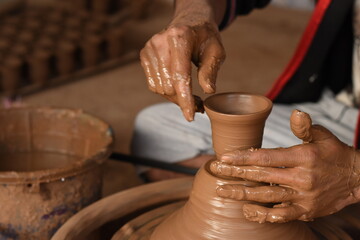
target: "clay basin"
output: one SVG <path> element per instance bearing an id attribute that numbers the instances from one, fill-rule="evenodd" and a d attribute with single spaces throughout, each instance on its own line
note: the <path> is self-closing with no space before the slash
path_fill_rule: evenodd
<path id="1" fill-rule="evenodd" d="M 101 197 L 102 173 L 101 166 L 110 153 L 110 146 L 112 142 L 112 135 L 108 125 L 102 121 L 78 110 L 47 108 L 16 108 L 5 110 L 0 110 L 0 184 L 0 239 L 30 240 L 35 239 L 50 239 L 56 230 L 70 217 L 81 209 L 97 200 Z"/>

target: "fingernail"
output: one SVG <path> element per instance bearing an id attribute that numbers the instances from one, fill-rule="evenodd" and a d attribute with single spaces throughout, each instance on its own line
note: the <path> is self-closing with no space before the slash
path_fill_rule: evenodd
<path id="1" fill-rule="evenodd" d="M 212 163 L 211 161 L 210 168 L 211 172 L 213 172 L 215 174 L 220 174 L 221 172 L 221 165 L 219 161 L 213 161 Z"/>
<path id="2" fill-rule="evenodd" d="M 187 109 L 183 111 L 184 117 L 185 115 L 186 120 L 190 122 L 194 120 L 194 113 L 188 109 Z"/>
<path id="3" fill-rule="evenodd" d="M 218 186 L 216 190 L 216 191 L 218 195 L 219 196 L 225 198 L 232 198 L 233 192 L 233 188 L 229 186 L 225 185 L 221 186 Z"/>
<path id="4" fill-rule="evenodd" d="M 208 92 L 209 93 L 214 93 L 216 91 L 216 87 L 214 83 L 210 82 L 207 84 Z"/>
<path id="5" fill-rule="evenodd" d="M 220 156 L 220 160 L 225 163 L 230 163 L 231 165 L 233 158 L 233 154 L 229 153 L 226 153 Z"/>

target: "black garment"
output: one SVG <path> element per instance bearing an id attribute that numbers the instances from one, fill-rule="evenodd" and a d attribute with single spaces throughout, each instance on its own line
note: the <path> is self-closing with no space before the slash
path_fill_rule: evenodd
<path id="1" fill-rule="evenodd" d="M 291 103 L 311 101 L 314 102 L 320 98 L 322 91 L 325 87 L 329 88 L 336 94 L 346 87 L 352 84 L 352 65 L 353 43 L 353 26 L 352 21 L 354 0 L 333 0 L 326 11 L 312 42 L 302 62 L 297 70 L 279 94 L 274 100 L 275 102 L 286 103 Z"/>
<path id="2" fill-rule="evenodd" d="M 227 4 L 223 20 L 222 21 L 219 26 L 220 31 L 221 30 L 223 29 L 234 19 L 230 19 L 232 15 L 236 16 L 237 15 L 245 15 L 250 13 L 253 9 L 258 8 L 262 8 L 266 6 L 271 0 L 235 0 L 237 1 L 231 0 L 227 0 Z"/>
<path id="3" fill-rule="evenodd" d="M 281 91 L 273 100 L 280 103 L 293 103 L 300 102 L 317 101 L 321 95 L 323 88 L 328 87 L 336 94 L 346 87 L 352 84 L 352 65 L 353 43 L 353 35 L 352 20 L 354 0 L 332 0 L 324 15 L 311 44 L 306 53 L 301 63 Z M 250 13 L 254 8 L 262 8 L 268 4 L 271 0 L 228 0 L 225 16 L 219 28 L 221 29 L 231 22 L 234 15 L 241 15 Z M 316 2 L 325 2 L 320 0 Z"/>
<path id="4" fill-rule="evenodd" d="M 236 12 L 238 15 L 242 15 L 250 13 L 254 8 L 262 8 L 266 6 L 271 0 L 238 0 L 236 6 Z"/>

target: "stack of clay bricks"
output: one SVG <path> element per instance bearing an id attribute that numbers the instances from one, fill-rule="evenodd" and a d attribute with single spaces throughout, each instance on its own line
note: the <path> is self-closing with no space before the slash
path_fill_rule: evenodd
<path id="1" fill-rule="evenodd" d="M 96 14 L 90 11 L 76 9 L 76 11 L 71 9 L 51 7 L 38 7 L 28 7 L 19 9 L 10 13 L 5 14 L 0 17 L 0 65 L 1 83 L 0 94 L 8 97 L 12 97 L 21 92 L 22 89 L 30 86 L 38 88 L 51 84 L 52 79 L 68 76 L 80 70 L 93 68 L 104 62 L 121 57 L 123 48 L 122 43 L 124 32 L 121 27 L 108 24 L 106 15 L 100 14 Z"/>
<path id="2" fill-rule="evenodd" d="M 69 4 L 73 6 L 78 9 L 85 9 L 95 14 L 101 14 L 108 15 L 115 14 L 122 11 L 125 7 L 128 10 L 133 18 L 143 18 L 146 14 L 147 9 L 150 4 L 150 2 L 155 0 L 57 0 L 65 4 Z"/>

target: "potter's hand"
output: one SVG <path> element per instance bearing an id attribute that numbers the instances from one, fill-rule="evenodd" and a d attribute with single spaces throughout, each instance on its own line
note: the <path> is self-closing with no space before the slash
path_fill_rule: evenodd
<path id="1" fill-rule="evenodd" d="M 194 117 L 195 111 L 203 111 L 201 99 L 192 95 L 191 76 L 192 61 L 198 68 L 198 81 L 205 93 L 215 93 L 215 82 L 218 70 L 225 57 L 225 52 L 220 38 L 213 7 L 209 5 L 208 1 L 200 0 L 182 1 L 177 1 L 177 6 L 173 20 L 165 30 L 153 36 L 146 44 L 140 53 L 141 63 L 146 75 L 148 86 L 150 90 L 163 96 L 180 106 L 186 119 L 191 122 Z"/>
<path id="2" fill-rule="evenodd" d="M 324 127 L 311 124 L 311 120 L 308 114 L 294 110 L 290 120 L 292 132 L 299 138 L 303 140 L 304 144 L 282 149 L 254 149 L 231 152 L 223 155 L 220 162 L 216 162 L 211 166 L 213 172 L 222 175 L 238 177 L 252 181 L 270 183 L 270 186 L 247 187 L 240 185 L 226 185 L 218 187 L 217 192 L 219 196 L 233 199 L 254 201 L 264 203 L 277 203 L 272 207 L 261 206 L 251 203 L 246 203 L 243 208 L 245 217 L 250 221 L 265 222 L 285 222 L 298 219 L 308 221 L 314 218 L 328 215 L 336 212 L 348 205 L 359 202 L 360 196 L 360 167 L 359 152 L 343 143 Z"/>

